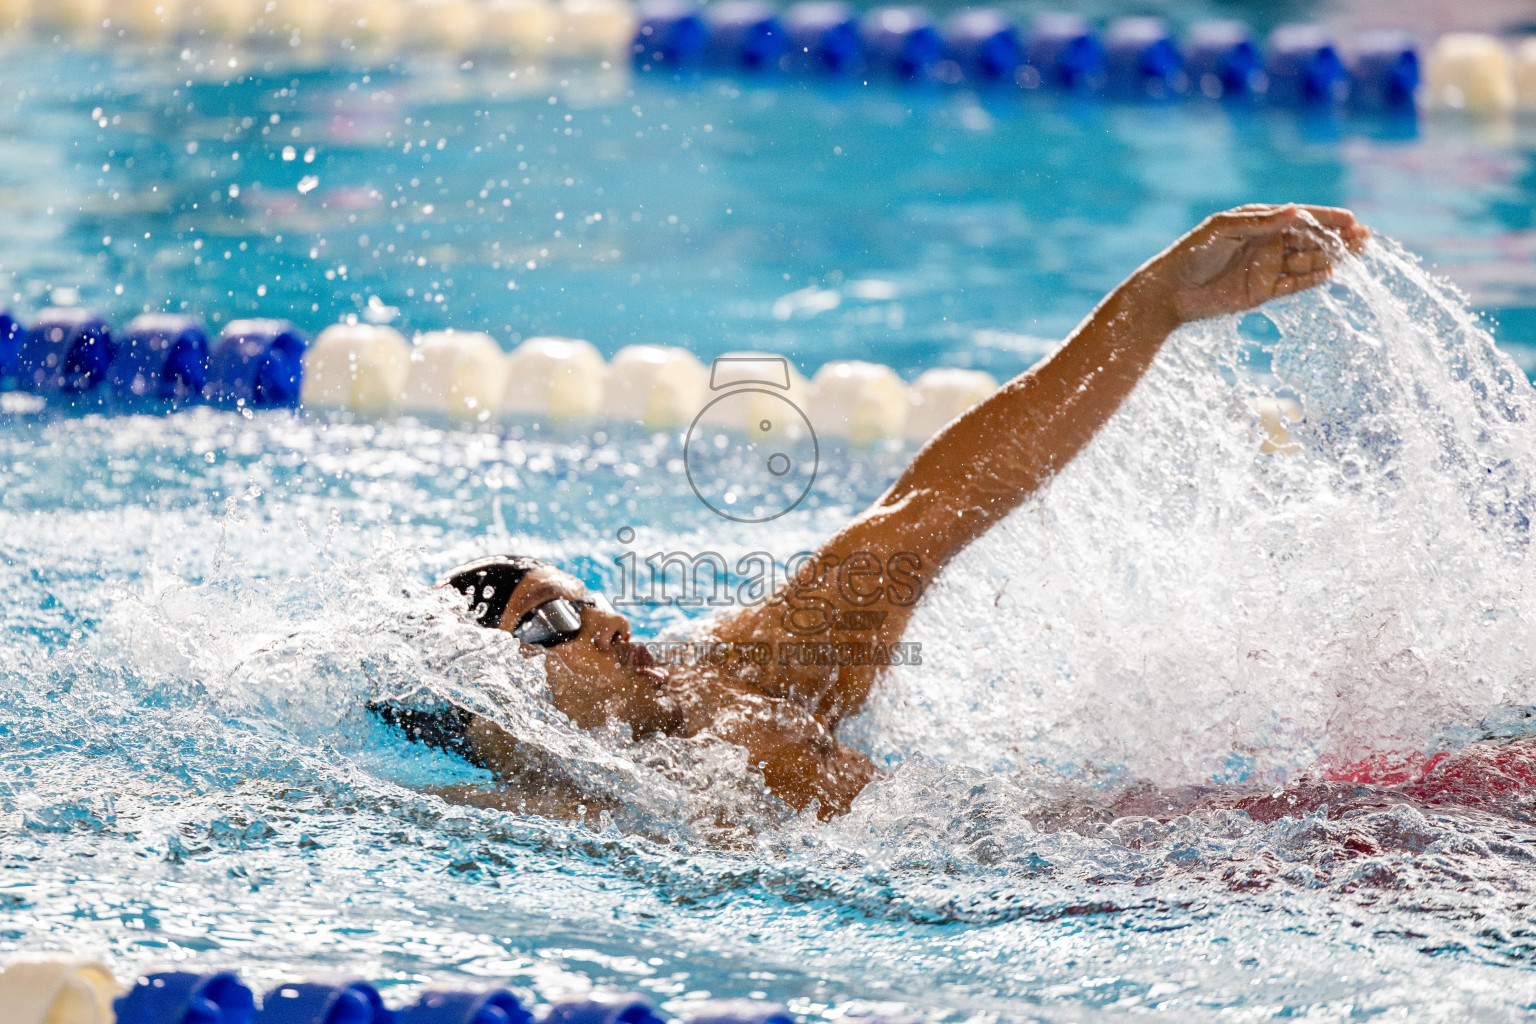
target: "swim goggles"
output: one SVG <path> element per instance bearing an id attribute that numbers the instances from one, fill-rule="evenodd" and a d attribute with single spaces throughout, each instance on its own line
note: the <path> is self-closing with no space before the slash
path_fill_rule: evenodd
<path id="1" fill-rule="evenodd" d="M 536 606 L 524 615 L 512 631 L 514 636 L 522 642 L 547 648 L 553 648 L 576 638 L 582 629 L 581 608 L 592 607 L 612 612 L 611 604 L 601 594 L 579 599 L 556 598 Z"/>

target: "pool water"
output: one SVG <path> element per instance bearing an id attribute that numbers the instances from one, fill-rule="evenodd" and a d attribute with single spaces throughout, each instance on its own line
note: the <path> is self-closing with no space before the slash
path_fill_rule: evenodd
<path id="1" fill-rule="evenodd" d="M 0 629 L 0 950 L 66 949 L 110 957 L 122 974 L 168 961 L 232 967 L 261 982 L 344 969 L 380 981 L 394 1003 L 428 980 L 481 976 L 545 1000 L 604 983 L 640 988 L 675 1012 L 706 996 L 761 994 L 816 1020 L 878 1010 L 949 1020 L 1098 1019 L 1157 1008 L 1183 1019 L 1387 1014 L 1429 1020 L 1522 1019 L 1529 1009 L 1536 803 L 1520 786 L 1464 791 L 1457 805 L 1368 798 L 1300 801 L 1278 816 L 1234 809 L 1234 798 L 1292 794 L 1317 767 L 1387 751 L 1456 751 L 1481 735 L 1524 736 L 1531 720 L 1536 404 L 1516 361 L 1528 352 L 1530 167 L 1523 127 L 1491 139 L 1466 126 L 1299 122 L 1282 114 L 699 82 L 690 87 L 585 74 L 534 84 L 500 69 L 268 70 L 43 51 L 10 66 L 3 192 L 12 224 L 0 258 L 23 307 L 73 295 L 115 317 L 162 306 L 222 319 L 259 311 L 318 327 L 351 312 L 414 328 L 483 327 L 505 341 L 549 331 L 589 338 L 607 353 L 634 341 L 782 351 L 810 370 L 832 357 L 878 358 L 906 374 L 948 363 L 1012 374 L 1039 356 L 1116 280 L 1207 211 L 1256 197 L 1345 203 L 1461 285 L 1471 304 L 1385 240 L 1324 291 L 1179 332 L 1128 405 L 1077 462 L 944 575 L 912 628 L 926 663 L 894 672 L 847 734 L 889 769 L 845 817 L 824 825 L 777 805 L 731 747 L 575 731 L 541 700 L 541 676 L 499 636 L 456 622 L 427 587 L 436 572 L 492 549 L 539 553 L 611 588 L 626 552 L 767 550 L 782 560 L 814 544 L 884 489 L 911 451 L 830 444 L 807 504 L 770 524 L 733 524 L 710 513 L 687 486 L 680 439 L 612 426 L 560 429 L 192 410 L 165 417 L 13 412 L 0 419 Z M 422 789 L 484 777 L 382 729 L 362 704 L 422 687 L 492 713 L 609 810 L 574 823 L 447 803 Z M 1293 456 L 1260 453 L 1253 399 L 1294 397 L 1306 412 Z M 642 608 L 645 629 L 676 628 L 689 612 Z"/>
<path id="2" fill-rule="evenodd" d="M 548 72 L 442 63 L 319 71 L 271 66 L 270 56 L 187 54 L 182 61 L 37 48 L 5 64 L 0 199 L 11 227 L 0 243 L 0 288 L 24 309 L 67 298 L 119 319 L 142 310 L 188 310 L 216 323 L 247 314 L 286 316 L 314 330 L 349 314 L 394 319 L 405 330 L 484 328 L 508 344 L 538 333 L 588 338 L 608 355 L 627 343 L 685 344 L 705 359 L 742 346 L 786 353 L 810 370 L 833 358 L 876 359 L 910 376 L 932 365 L 974 365 L 1007 377 L 1032 363 L 1131 270 L 1207 213 L 1244 202 L 1292 200 L 1350 206 L 1457 283 L 1528 372 L 1536 367 L 1536 183 L 1531 125 L 1312 117 L 1199 103 L 1117 105 L 1060 98 L 700 79 L 682 85 L 579 66 Z"/>

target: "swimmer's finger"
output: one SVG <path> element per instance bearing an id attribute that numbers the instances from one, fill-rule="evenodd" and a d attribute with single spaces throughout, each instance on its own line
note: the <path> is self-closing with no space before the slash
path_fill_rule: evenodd
<path id="1" fill-rule="evenodd" d="M 1357 224 L 1358 231 L 1337 232 L 1331 229 L 1304 223 L 1293 228 L 1286 228 L 1281 235 L 1285 241 L 1285 250 L 1288 256 L 1292 254 L 1324 254 L 1330 257 L 1340 255 L 1340 247 L 1356 255 L 1360 253 L 1370 233 Z"/>
<path id="2" fill-rule="evenodd" d="M 1336 246 L 1344 237 L 1344 231 L 1327 225 L 1319 224 L 1298 215 L 1297 219 L 1287 222 L 1280 232 L 1290 245 L 1296 248 L 1307 249 L 1316 249 L 1325 246 Z"/>
<path id="3" fill-rule="evenodd" d="M 1223 215 L 1225 219 L 1213 225 L 1215 237 L 1242 244 L 1278 242 L 1288 249 L 1319 248 L 1326 243 L 1325 234 L 1315 226 L 1297 217 L 1292 210 L 1275 212 L 1234 215 Z"/>
<path id="4" fill-rule="evenodd" d="M 1350 252 L 1358 255 L 1364 251 L 1366 244 L 1371 237 L 1371 229 L 1365 225 L 1357 223 L 1344 236 L 1345 243 Z"/>
<path id="5" fill-rule="evenodd" d="M 1336 207 L 1303 205 L 1296 208 L 1304 212 L 1343 243 L 1352 253 L 1359 254 L 1370 237 L 1370 230 L 1358 221 L 1351 210 Z"/>
<path id="6" fill-rule="evenodd" d="M 1294 207 L 1297 211 L 1306 213 L 1323 226 L 1338 229 L 1343 229 L 1356 223 L 1356 219 L 1352 211 L 1345 208 L 1316 205 L 1299 204 Z"/>
<path id="7" fill-rule="evenodd" d="M 1253 204 L 1228 211 L 1213 218 L 1219 233 L 1233 237 L 1248 239 L 1278 232 L 1296 237 L 1307 235 L 1316 236 L 1318 228 L 1340 240 L 1353 251 L 1359 252 L 1370 232 L 1357 222 L 1352 212 L 1342 208 L 1289 204 L 1282 206 L 1265 206 Z"/>
<path id="8" fill-rule="evenodd" d="M 1328 256 L 1320 248 L 1309 251 L 1292 251 L 1287 253 L 1284 259 L 1282 267 L 1284 274 L 1294 276 L 1308 274 L 1327 268 L 1330 264 Z"/>
<path id="9" fill-rule="evenodd" d="M 1295 247 L 1297 251 L 1307 251 L 1321 249 L 1337 252 L 1340 245 L 1351 254 L 1358 255 L 1362 253 L 1370 235 L 1369 229 L 1360 224 L 1356 224 L 1337 230 L 1324 226 L 1320 232 L 1316 227 L 1311 227 L 1297 238 L 1307 241 L 1299 241 Z"/>
<path id="10" fill-rule="evenodd" d="M 1332 268 L 1326 267 L 1322 269 L 1298 275 L 1287 275 L 1279 277 L 1275 282 L 1273 290 L 1275 297 L 1282 297 L 1304 291 L 1322 284 L 1331 276 Z"/>
<path id="11" fill-rule="evenodd" d="M 1280 235 L 1287 253 L 1298 253 L 1319 252 L 1324 250 L 1327 239 L 1314 230 L 1288 229 Z"/>
<path id="12" fill-rule="evenodd" d="M 1263 279 L 1270 279 L 1283 275 L 1287 251 L 1283 239 L 1278 236 L 1272 235 L 1259 242 L 1250 244 L 1249 251 L 1251 255 L 1248 264 L 1251 272 L 1255 272 Z"/>

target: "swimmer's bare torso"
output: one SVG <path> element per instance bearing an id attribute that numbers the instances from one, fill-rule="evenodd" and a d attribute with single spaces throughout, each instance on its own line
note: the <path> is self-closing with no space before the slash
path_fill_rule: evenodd
<path id="1" fill-rule="evenodd" d="M 923 447 L 889 490 L 821 547 L 819 559 L 773 599 L 709 623 L 709 638 L 737 649 L 759 644 L 776 653 L 767 659 L 728 658 L 720 669 L 696 662 L 656 669 L 630 642 L 628 621 L 608 608 L 584 607 L 581 633 L 570 642 L 526 652 L 543 657 L 553 703 L 581 728 L 595 728 L 614 718 L 629 723 L 637 734 L 711 735 L 743 747 L 771 791 L 797 810 L 816 805 L 822 818 L 841 813 L 879 772 L 863 755 L 835 738 L 838 723 L 863 707 L 887 658 L 846 659 L 779 655 L 786 644 L 800 652 L 819 642 L 815 622 L 858 621 L 860 641 L 879 651 L 901 644 L 922 587 L 957 553 L 1018 506 L 1078 454 L 1132 391 L 1169 335 L 1185 322 L 1247 310 L 1322 283 L 1345 250 L 1359 251 L 1369 234 L 1348 211 L 1333 208 L 1253 205 L 1210 217 L 1114 289 L 1051 356 L 945 427 Z M 560 794 L 529 800 L 543 777 L 514 738 L 487 720 L 476 720 L 466 736 L 480 762 L 526 791 L 515 801 L 535 811 L 561 802 Z M 500 625 L 510 631 L 533 609 L 555 598 L 581 599 L 582 583 L 548 565 L 534 570 L 516 587 Z"/>

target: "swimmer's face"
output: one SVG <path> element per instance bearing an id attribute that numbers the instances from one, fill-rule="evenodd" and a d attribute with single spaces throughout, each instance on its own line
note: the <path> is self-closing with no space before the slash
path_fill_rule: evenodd
<path id="1" fill-rule="evenodd" d="M 523 643 L 525 656 L 542 657 L 555 707 L 583 728 L 599 727 L 611 717 L 632 723 L 637 732 L 666 731 L 676 714 L 667 695 L 665 674 L 651 667 L 642 649 L 638 658 L 631 644 L 628 619 L 613 611 L 589 605 L 580 606 L 581 632 L 571 640 L 548 648 Z M 500 628 L 511 633 L 527 613 L 551 599 L 583 600 L 588 592 L 578 579 L 551 566 L 541 566 L 530 571 L 516 588 L 500 622 Z"/>

